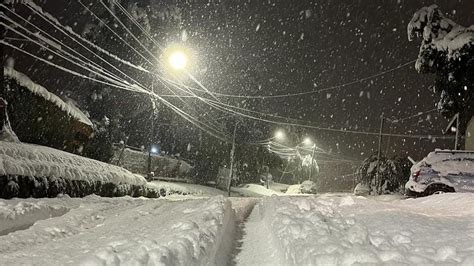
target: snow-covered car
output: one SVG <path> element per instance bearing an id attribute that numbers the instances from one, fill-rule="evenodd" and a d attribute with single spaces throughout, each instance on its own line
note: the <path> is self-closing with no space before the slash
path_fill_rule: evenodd
<path id="1" fill-rule="evenodd" d="M 439 193 L 454 192 L 474 192 L 474 151 L 437 150 L 429 153 L 427 157 L 412 166 L 409 180 L 405 186 L 407 195 L 412 196 L 425 196 Z"/>

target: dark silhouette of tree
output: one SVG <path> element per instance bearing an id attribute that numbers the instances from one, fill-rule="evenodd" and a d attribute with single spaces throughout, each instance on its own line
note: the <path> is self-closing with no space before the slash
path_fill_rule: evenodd
<path id="1" fill-rule="evenodd" d="M 435 83 L 431 87 L 432 91 L 440 97 L 437 107 L 440 113 L 447 118 L 453 117 L 456 113 L 460 113 L 460 133 L 464 134 L 468 122 L 474 114 L 474 92 L 473 88 L 474 80 L 474 25 L 468 27 L 464 27 L 445 17 L 444 15 L 436 5 L 422 8 L 416 12 L 408 25 L 408 37 L 411 41 L 415 36 L 422 37 L 422 41 L 416 65 L 416 70 L 420 73 L 434 73 L 436 76 Z"/>

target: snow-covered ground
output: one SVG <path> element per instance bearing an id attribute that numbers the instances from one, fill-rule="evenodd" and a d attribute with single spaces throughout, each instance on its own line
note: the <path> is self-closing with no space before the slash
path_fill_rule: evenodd
<path id="1" fill-rule="evenodd" d="M 338 195 L 311 197 L 278 197 L 264 198 L 262 203 L 255 208 L 259 215 L 252 213 L 259 223 L 257 233 L 266 234 L 259 236 L 248 236 L 248 240 L 272 237 L 266 244 L 266 249 L 275 250 L 266 261 L 273 265 L 336 265 L 367 264 L 461 264 L 472 265 L 474 258 L 474 194 L 444 194 L 425 198 L 404 200 L 395 198 L 368 198 Z M 257 252 L 250 252 L 242 259 L 243 265 L 261 262 Z"/>
<path id="2" fill-rule="evenodd" d="M 34 264 L 46 265 L 69 264 L 105 265 L 132 264 L 169 265 L 225 265 L 234 263 L 240 265 L 317 265 L 388 264 L 445 265 L 460 264 L 471 265 L 474 260 L 474 194 L 452 194 L 437 195 L 416 199 L 405 199 L 399 196 L 359 197 L 343 194 L 327 194 L 307 196 L 275 196 L 260 198 L 227 198 L 219 196 L 207 198 L 183 197 L 175 196 L 173 200 L 134 198 L 105 198 L 90 196 L 82 199 L 64 198 L 48 199 L 0 200 L 0 264 Z"/>
<path id="3" fill-rule="evenodd" d="M 36 200 L 20 200 L 0 201 L 0 224 L 4 225 L 6 221 L 21 221 L 22 217 L 31 214 L 29 227 L 25 225 L 17 231 L 10 230 L 10 234 L 0 236 L 0 264 L 5 265 L 32 264 L 43 265 L 71 264 L 94 265 L 186 265 L 203 265 L 216 264 L 221 265 L 226 261 L 232 244 L 231 237 L 235 219 L 229 201 L 223 197 L 178 201 L 135 199 L 129 197 L 119 198 L 104 198 L 90 196 L 83 199 L 73 199 L 69 198 Z M 54 218 L 45 219 L 48 215 Z"/>
<path id="4" fill-rule="evenodd" d="M 283 193 L 271 189 L 267 189 L 267 188 L 261 185 L 255 184 L 243 184 L 243 185 L 231 187 L 231 191 L 245 197 L 260 197 L 276 195 L 282 195 Z"/>

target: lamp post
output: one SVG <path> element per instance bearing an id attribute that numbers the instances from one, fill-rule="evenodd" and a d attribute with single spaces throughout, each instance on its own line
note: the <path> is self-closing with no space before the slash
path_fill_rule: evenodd
<path id="1" fill-rule="evenodd" d="M 231 184 L 233 176 L 233 169 L 235 150 L 235 142 L 237 126 L 239 122 L 238 120 L 237 120 L 234 125 L 233 136 L 232 147 L 230 153 L 230 170 L 228 184 L 227 183 L 228 196 L 232 195 L 231 194 Z"/>
<path id="2" fill-rule="evenodd" d="M 147 173 L 149 179 L 153 178 L 152 177 L 151 166 L 151 161 L 152 147 L 154 140 L 154 130 L 155 132 L 154 126 L 155 128 L 154 123 L 156 108 L 156 104 L 154 99 L 152 96 L 151 101 L 152 108 L 151 123 L 151 127 L 150 132 L 151 130 L 150 137 L 148 151 Z M 154 93 L 154 79 L 152 82 L 151 89 L 152 93 Z"/>
<path id="3" fill-rule="evenodd" d="M 314 144 L 313 143 L 312 150 L 311 163 L 310 168 L 310 172 L 308 180 L 310 180 L 312 177 L 312 172 L 314 164 L 314 160 L 316 145 Z"/>
<path id="4" fill-rule="evenodd" d="M 187 67 L 188 63 L 188 57 L 184 51 L 175 49 L 169 53 L 164 55 L 167 57 L 167 62 L 169 67 L 176 71 L 183 71 Z M 153 147 L 155 130 L 155 124 L 154 122 L 156 110 L 156 103 L 154 98 L 152 96 L 151 100 L 151 104 L 152 110 L 150 135 L 148 151 L 147 174 L 148 178 L 152 179 L 152 171 L 151 167 L 152 157 L 152 153 L 156 153 L 156 148 Z M 154 77 L 151 84 L 151 90 L 154 95 Z"/>

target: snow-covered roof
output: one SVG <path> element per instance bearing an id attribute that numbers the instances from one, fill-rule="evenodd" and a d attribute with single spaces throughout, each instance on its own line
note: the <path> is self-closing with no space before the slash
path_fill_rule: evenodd
<path id="1" fill-rule="evenodd" d="M 67 103 L 60 98 L 54 94 L 49 92 L 47 89 L 36 83 L 32 81 L 29 77 L 24 74 L 19 72 L 12 68 L 8 68 L 4 67 L 4 72 L 5 76 L 13 79 L 18 82 L 18 84 L 27 89 L 33 93 L 43 98 L 48 101 L 53 103 L 62 110 L 71 116 L 75 119 L 87 125 L 92 126 L 92 123 L 88 117 L 71 102 Z"/>
<path id="2" fill-rule="evenodd" d="M 141 176 L 133 174 L 124 168 L 87 158 L 51 148 L 43 146 L 21 143 L 6 142 L 2 141 L 0 144 L 0 176 L 7 175 L 18 175 L 25 176 L 63 178 L 71 180 L 98 181 L 108 183 L 123 184 L 142 185 L 146 184 L 146 180 Z"/>

